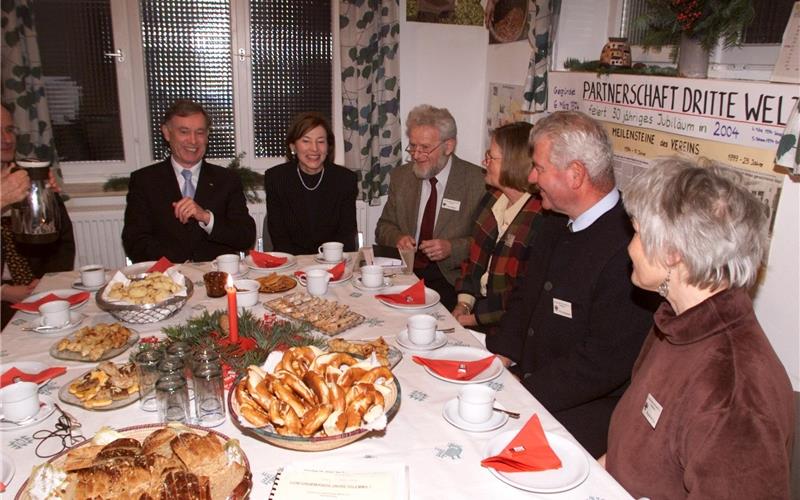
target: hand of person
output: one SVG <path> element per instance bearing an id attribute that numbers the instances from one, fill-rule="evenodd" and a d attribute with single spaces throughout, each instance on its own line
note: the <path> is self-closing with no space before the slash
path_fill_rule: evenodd
<path id="1" fill-rule="evenodd" d="M 502 355 L 497 354 L 497 357 L 501 362 L 505 368 L 509 368 L 512 364 L 512 360 Z"/>
<path id="2" fill-rule="evenodd" d="M 173 203 L 174 213 L 175 216 L 181 223 L 185 224 L 192 218 L 193 218 L 205 224 L 208 224 L 210 220 L 210 214 L 196 203 L 191 197 L 184 197 L 179 201 Z"/>
<path id="3" fill-rule="evenodd" d="M 460 317 L 468 315 L 472 312 L 471 311 L 464 302 L 458 302 L 454 308 L 451 313 L 456 320 L 459 320 Z"/>
<path id="4" fill-rule="evenodd" d="M 489 29 L 492 19 L 494 15 L 494 11 L 497 0 L 488 0 L 484 9 L 484 24 L 487 29 Z"/>
<path id="5" fill-rule="evenodd" d="M 407 250 L 414 249 L 416 245 L 415 239 L 408 235 L 404 235 L 398 240 L 396 245 L 398 249 L 403 250 Z"/>
<path id="6" fill-rule="evenodd" d="M 61 192 L 61 188 L 58 183 L 54 172 L 52 168 L 49 170 L 48 177 L 48 187 L 53 191 L 59 193 Z"/>
<path id="7" fill-rule="evenodd" d="M 26 285 L 2 285 L 2 296 L 3 300 L 12 303 L 17 303 L 29 297 L 33 292 L 39 281 L 38 279 L 35 279 Z"/>
<path id="8" fill-rule="evenodd" d="M 452 250 L 452 246 L 449 240 L 443 239 L 435 239 L 431 240 L 426 240 L 421 242 L 418 249 L 423 252 L 429 260 L 434 262 L 442 260 L 450 256 Z"/>
<path id="9" fill-rule="evenodd" d="M 0 208 L 4 209 L 9 205 L 22 200 L 28 195 L 31 186 L 29 177 L 26 171 L 21 169 L 11 172 L 12 164 L 2 169 L 2 173 L 0 173 Z"/>
<path id="10" fill-rule="evenodd" d="M 477 326 L 477 322 L 476 318 L 474 314 L 466 314 L 460 316 L 456 318 L 461 325 L 465 327 Z"/>

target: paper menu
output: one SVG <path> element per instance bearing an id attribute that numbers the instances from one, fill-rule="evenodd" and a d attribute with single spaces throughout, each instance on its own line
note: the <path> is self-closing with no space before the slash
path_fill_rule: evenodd
<path id="1" fill-rule="evenodd" d="M 372 500 L 376 499 L 397 500 L 408 500 L 408 467 L 403 464 L 391 464 L 381 465 L 368 463 L 361 466 L 351 465 L 347 468 L 324 465 L 290 465 L 285 467 L 276 478 L 269 498 L 277 500 L 317 500 L 321 498 L 333 500 Z"/>

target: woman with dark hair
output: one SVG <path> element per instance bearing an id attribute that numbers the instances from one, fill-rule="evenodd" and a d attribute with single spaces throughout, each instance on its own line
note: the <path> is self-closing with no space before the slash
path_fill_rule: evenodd
<path id="1" fill-rule="evenodd" d="M 748 290 L 755 282 L 767 244 L 767 218 L 761 202 L 718 167 L 697 167 L 687 160 L 672 158 L 657 161 L 631 181 L 624 191 L 624 203 L 636 231 L 627 249 L 633 262 L 632 283 L 641 288 L 658 292 L 665 300 L 654 315 L 654 325 L 633 368 L 630 385 L 614 410 L 608 434 L 607 469 L 632 496 L 655 499 L 789 498 L 790 459 L 795 423 L 792 389 L 785 370 L 759 324 Z"/>
<path id="2" fill-rule="evenodd" d="M 519 122 L 498 127 L 492 134 L 490 149 L 486 151 L 483 164 L 486 168 L 485 181 L 489 188 L 481 203 L 481 209 L 474 226 L 467 264 L 463 269 L 461 278 L 455 283 L 459 301 L 453 311 L 454 317 L 464 326 L 472 327 L 490 334 L 498 325 L 506 309 L 506 304 L 518 276 L 524 275 L 528 257 L 528 248 L 535 234 L 541 209 L 541 200 L 538 195 L 532 193 L 527 179 L 532 167 L 529 135 L 532 124 Z"/>
<path id="3" fill-rule="evenodd" d="M 334 241 L 343 243 L 345 251 L 357 251 L 356 199 L 358 192 L 356 174 L 344 167 L 334 164 L 334 136 L 328 120 L 319 113 L 307 112 L 297 116 L 289 127 L 286 141 L 288 162 L 268 169 L 265 175 L 265 186 L 267 209 L 267 227 L 274 250 L 294 254 L 316 254 L 320 245 L 325 242 Z"/>

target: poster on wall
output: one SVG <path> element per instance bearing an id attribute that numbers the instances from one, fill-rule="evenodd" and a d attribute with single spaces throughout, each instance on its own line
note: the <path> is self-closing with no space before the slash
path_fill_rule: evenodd
<path id="1" fill-rule="evenodd" d="M 484 137 L 484 149 L 489 149 L 490 142 L 489 135 L 491 131 L 503 125 L 519 121 L 528 121 L 530 113 L 523 110 L 523 98 L 524 86 L 498 83 L 490 83 L 488 91 L 489 93 L 487 104 L 486 123 L 486 133 Z"/>
<path id="2" fill-rule="evenodd" d="M 800 2 L 795 2 L 782 38 L 782 42 L 778 58 L 773 69 L 771 80 L 775 82 L 800 83 Z"/>
<path id="3" fill-rule="evenodd" d="M 800 90 L 796 85 L 764 84 L 760 82 L 697 80 L 656 77 L 630 77 L 615 75 L 603 77 L 588 73 L 550 72 L 549 77 L 549 110 L 579 110 L 597 119 L 606 127 L 614 148 L 616 178 L 621 189 L 653 158 L 671 155 L 707 158 L 731 169 L 746 187 L 761 200 L 773 224 L 783 176 L 773 170 L 775 152 L 790 113 L 800 97 Z"/>
<path id="4" fill-rule="evenodd" d="M 479 26 L 484 25 L 484 10 L 479 0 L 407 0 L 406 13 L 406 20 L 410 22 L 422 22 L 444 24 Z"/>
<path id="5" fill-rule="evenodd" d="M 486 26 L 489 31 L 489 44 L 496 44 L 509 43 L 527 39 L 529 28 L 529 6 L 533 3 L 528 0 L 487 0 L 485 8 Z"/>

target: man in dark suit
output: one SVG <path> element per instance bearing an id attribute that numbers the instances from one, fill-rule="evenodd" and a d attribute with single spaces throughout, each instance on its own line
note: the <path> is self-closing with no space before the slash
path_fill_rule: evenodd
<path id="1" fill-rule="evenodd" d="M 608 425 L 612 411 L 629 382 L 631 369 L 651 324 L 658 297 L 633 286 L 630 279 L 632 269 L 627 250 L 633 230 L 615 185 L 611 146 L 603 126 L 580 112 L 557 112 L 539 121 L 532 130 L 533 166 L 529 181 L 539 186 L 545 211 L 540 233 L 531 246 L 528 267 L 521 285 L 513 294 L 498 333 L 487 337 L 487 347 L 502 357 L 507 366 L 516 363 L 512 368 L 526 387 L 575 437 L 595 458 L 605 453 Z"/>
<path id="2" fill-rule="evenodd" d="M 133 172 L 130 179 L 122 238 L 126 253 L 134 262 L 156 260 L 163 256 L 174 262 L 211 260 L 220 254 L 240 252 L 252 247 L 256 236 L 255 222 L 248 212 L 241 182 L 236 173 L 204 161 L 210 127 L 210 118 L 201 105 L 188 100 L 177 100 L 167 112 L 162 127 L 163 136 L 170 146 L 170 158 Z"/>
<path id="3" fill-rule="evenodd" d="M 484 175 L 481 167 L 459 159 L 454 153 L 457 143 L 457 131 L 455 121 L 447 109 L 422 104 L 410 112 L 407 121 L 408 151 L 411 161 L 391 171 L 388 199 L 376 227 L 376 242 L 381 245 L 394 246 L 402 250 L 416 249 L 414 273 L 440 294 L 442 304 L 451 311 L 456 304 L 455 281 L 460 275 L 460 265 L 467 256 L 473 224 L 478 212 L 480 202 L 485 192 Z"/>

